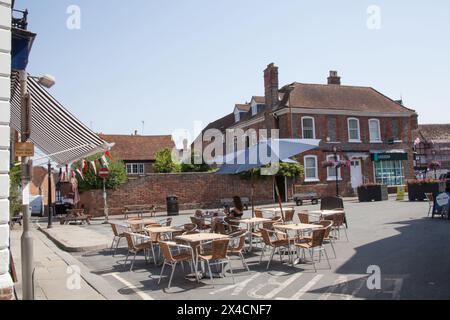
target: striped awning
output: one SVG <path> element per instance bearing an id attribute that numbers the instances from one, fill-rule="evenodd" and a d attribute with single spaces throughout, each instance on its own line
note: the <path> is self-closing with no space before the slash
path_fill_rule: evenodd
<path id="1" fill-rule="evenodd" d="M 103 140 L 74 116 L 66 109 L 53 97 L 33 78 L 28 77 L 28 90 L 31 96 L 32 105 L 31 126 L 31 135 L 30 140 L 43 152 L 52 160 L 61 165 L 70 164 L 84 158 L 97 153 L 108 151 L 112 146 Z M 20 114 L 21 110 L 20 87 L 19 74 L 13 71 L 11 82 L 11 127 L 20 132 L 21 124 L 21 119 Z"/>

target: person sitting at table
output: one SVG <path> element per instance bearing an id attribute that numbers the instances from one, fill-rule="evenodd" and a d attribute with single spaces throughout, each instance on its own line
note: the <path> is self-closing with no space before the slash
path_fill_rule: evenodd
<path id="1" fill-rule="evenodd" d="M 234 208 L 227 213 L 226 214 L 228 219 L 238 219 L 242 218 L 244 209 L 244 207 L 242 203 L 241 198 L 237 196 L 235 196 L 234 198 L 233 196 Z"/>

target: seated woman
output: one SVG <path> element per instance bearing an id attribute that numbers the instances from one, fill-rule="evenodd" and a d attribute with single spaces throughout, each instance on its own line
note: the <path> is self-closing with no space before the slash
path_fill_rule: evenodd
<path id="1" fill-rule="evenodd" d="M 230 219 L 238 219 L 242 218 L 244 209 L 244 207 L 242 203 L 241 198 L 237 196 L 235 196 L 234 198 L 233 196 L 234 208 L 227 213 L 227 218 Z"/>

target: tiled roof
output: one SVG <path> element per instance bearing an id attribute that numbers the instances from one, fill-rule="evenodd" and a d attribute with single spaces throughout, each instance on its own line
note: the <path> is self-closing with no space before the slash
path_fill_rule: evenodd
<path id="1" fill-rule="evenodd" d="M 254 96 L 253 95 L 252 100 L 256 100 L 254 101 L 258 104 L 265 104 L 265 97 L 263 96 Z"/>
<path id="2" fill-rule="evenodd" d="M 223 132 L 226 129 L 232 126 L 235 122 L 235 118 L 233 113 L 231 113 L 215 121 L 210 123 L 203 131 L 204 132 L 209 129 L 217 129 Z"/>
<path id="3" fill-rule="evenodd" d="M 414 111 L 403 106 L 372 88 L 368 87 L 349 86 L 293 83 L 280 90 L 283 91 L 290 91 L 289 103 L 291 107 L 318 109 L 345 110 L 353 111 L 383 113 L 413 113 Z"/>
<path id="4" fill-rule="evenodd" d="M 175 147 L 175 145 L 170 135 L 154 136 L 128 135 L 112 135 L 100 134 L 101 138 L 110 143 L 115 143 L 115 145 L 111 151 L 112 156 L 125 161 L 153 161 L 157 152 L 163 149 L 167 148 L 171 149 Z"/>
<path id="5" fill-rule="evenodd" d="M 428 124 L 426 125 L 419 125 L 419 129 L 421 137 L 427 142 L 450 142 L 450 124 Z"/>
<path id="6" fill-rule="evenodd" d="M 249 104 L 236 104 L 235 107 L 236 108 L 242 112 L 249 112 L 251 108 Z"/>

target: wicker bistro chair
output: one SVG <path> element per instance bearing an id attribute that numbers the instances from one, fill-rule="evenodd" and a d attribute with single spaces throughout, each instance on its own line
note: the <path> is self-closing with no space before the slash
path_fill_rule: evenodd
<path id="1" fill-rule="evenodd" d="M 274 224 L 282 222 L 281 221 L 281 217 L 273 217 L 271 222 L 264 222 L 262 225 L 262 229 L 258 229 L 257 231 L 253 232 L 252 233 L 252 237 L 256 238 L 260 240 L 259 242 L 261 245 L 265 242 L 263 242 L 263 238 L 261 230 L 263 229 L 272 230 L 273 232 L 274 228 Z"/>
<path id="2" fill-rule="evenodd" d="M 300 223 L 305 224 L 309 224 L 310 222 L 309 216 L 307 212 L 308 211 L 303 211 L 299 213 L 298 216 Z"/>
<path id="3" fill-rule="evenodd" d="M 290 244 L 289 240 L 287 239 L 286 234 L 276 231 L 265 229 L 260 229 L 261 233 L 264 244 L 264 247 L 261 253 L 260 262 L 261 263 L 264 256 L 265 249 L 268 247 L 272 248 L 269 260 L 267 265 L 267 269 L 269 269 L 270 264 L 276 251 L 278 251 L 280 258 L 280 262 L 283 262 L 283 256 L 281 248 L 288 249 L 290 258 L 291 258 L 291 251 L 289 250 Z M 271 236 L 276 235 L 274 239 Z"/>
<path id="4" fill-rule="evenodd" d="M 342 229 L 344 230 L 347 241 L 348 242 L 349 241 L 347 231 L 347 229 L 345 225 L 345 214 L 343 213 L 339 213 L 332 216 L 333 225 L 332 228 L 332 232 L 334 232 L 334 236 L 336 239 L 340 239 L 340 230 Z"/>
<path id="5" fill-rule="evenodd" d="M 110 223 L 113 233 L 114 236 L 112 242 L 110 249 L 113 253 L 113 258 L 115 255 L 120 242 L 122 239 L 126 239 L 126 234 L 125 234 L 128 230 L 128 228 L 118 224 L 112 223 Z"/>
<path id="6" fill-rule="evenodd" d="M 134 254 L 134 257 L 130 267 L 130 271 L 132 271 L 136 259 L 136 255 L 141 252 L 143 252 L 146 261 L 148 261 L 147 251 L 151 249 L 152 245 L 150 238 L 144 235 L 135 233 L 125 232 L 126 237 L 128 246 L 128 250 L 124 264 L 126 267 L 130 253 Z"/>
<path id="7" fill-rule="evenodd" d="M 263 211 L 260 209 L 255 209 L 254 212 L 255 217 L 258 218 L 263 218 Z"/>
<path id="8" fill-rule="evenodd" d="M 195 224 L 196 224 L 198 230 L 201 231 L 206 231 L 211 229 L 211 225 L 204 222 L 205 221 L 196 217 L 190 217 L 192 223 Z"/>
<path id="9" fill-rule="evenodd" d="M 164 271 L 166 264 L 172 267 L 171 275 L 170 276 L 168 285 L 168 289 L 170 289 L 172 280 L 176 267 L 180 262 L 184 272 L 184 262 L 189 262 L 191 268 L 191 272 L 195 274 L 197 282 L 199 282 L 196 266 L 193 262 L 195 261 L 194 252 L 192 247 L 171 242 L 161 241 L 159 244 L 164 258 L 164 262 L 162 267 L 158 285 L 160 284 Z M 173 253 L 176 252 L 176 254 Z"/>
<path id="10" fill-rule="evenodd" d="M 322 226 L 325 230 L 324 240 L 324 244 L 330 244 L 334 254 L 334 258 L 337 258 L 336 252 L 334 246 L 334 242 L 333 244 L 334 239 L 331 235 L 332 225 L 333 227 L 333 221 L 329 220 L 323 220 L 317 223 Z M 302 237 L 301 240 L 306 241 L 311 241 L 313 237 L 309 236 L 305 236 L 307 237 Z"/>
<path id="11" fill-rule="evenodd" d="M 288 210 L 284 211 L 284 222 L 292 222 L 294 218 L 294 216 L 295 210 L 291 209 L 293 210 Z"/>
<path id="12" fill-rule="evenodd" d="M 236 255 L 240 257 L 243 265 L 247 270 L 248 271 L 250 271 L 249 267 L 244 258 L 243 253 L 245 245 L 245 240 L 247 236 L 248 232 L 244 230 L 231 234 L 230 235 L 231 239 L 230 240 L 230 245 L 229 245 L 227 253 L 230 255 Z"/>
<path id="13" fill-rule="evenodd" d="M 326 228 L 320 228 L 322 229 L 317 229 L 312 232 L 312 236 L 310 240 L 305 242 L 301 242 L 296 244 L 297 249 L 301 249 L 303 252 L 303 256 L 305 256 L 305 249 L 309 252 L 315 272 L 317 272 L 317 270 L 314 259 L 314 252 L 319 250 L 319 263 L 321 260 L 322 252 L 324 252 L 326 258 L 330 269 L 331 267 L 326 249 L 323 245 L 326 232 Z M 298 250 L 297 253 L 298 256 Z"/>
<path id="14" fill-rule="evenodd" d="M 225 276 L 225 270 L 224 266 L 227 265 L 229 269 L 233 279 L 233 283 L 235 283 L 234 275 L 232 269 L 230 260 L 228 256 L 228 249 L 230 241 L 229 239 L 215 240 L 203 243 L 196 248 L 197 252 L 197 259 L 207 263 L 208 269 L 210 276 L 211 281 L 213 282 L 213 278 L 211 270 L 211 265 L 219 265 L 223 268 L 221 270 L 222 276 Z M 210 244 L 210 249 L 203 250 L 204 246 L 209 246 Z"/>

